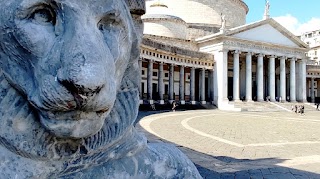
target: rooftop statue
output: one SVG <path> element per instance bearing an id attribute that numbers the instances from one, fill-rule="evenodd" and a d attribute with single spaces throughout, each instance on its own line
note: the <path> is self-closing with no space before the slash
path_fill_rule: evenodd
<path id="1" fill-rule="evenodd" d="M 18 0 L 0 0 L 0 45 L 0 121 L 0 172 L 1 178 L 201 178 L 197 170 L 191 161 L 177 149 L 170 145 L 158 144 L 147 144 L 145 137 L 137 132 L 133 125 L 138 112 L 139 99 L 138 88 L 140 81 L 140 70 L 138 64 L 139 50 L 142 34 L 142 24 L 140 17 L 144 12 L 144 0 L 138 0 Z"/>
<path id="2" fill-rule="evenodd" d="M 264 18 L 264 19 L 268 19 L 270 15 L 269 13 L 270 9 L 270 5 L 269 1 L 266 1 L 265 5 Z"/>

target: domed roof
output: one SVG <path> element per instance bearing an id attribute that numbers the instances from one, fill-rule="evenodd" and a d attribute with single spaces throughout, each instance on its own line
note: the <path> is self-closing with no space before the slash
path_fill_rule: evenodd
<path id="1" fill-rule="evenodd" d="M 141 17 L 144 23 L 144 34 L 154 35 L 174 38 L 185 39 L 187 35 L 187 25 L 185 21 L 181 18 L 177 16 L 174 15 L 171 10 L 163 1 L 157 0 L 156 1 L 148 2 L 147 5 L 147 10 L 146 14 Z"/>
<path id="2" fill-rule="evenodd" d="M 152 1 L 150 5 L 146 14 L 142 16 L 142 20 L 145 22 L 151 19 L 153 20 L 153 21 L 157 19 L 162 20 L 166 20 L 164 19 L 171 20 L 175 20 L 176 22 L 185 23 L 185 21 L 181 18 L 173 14 L 173 13 L 164 2 L 159 0 L 154 0 L 156 1 Z"/>
<path id="3" fill-rule="evenodd" d="M 226 24 L 227 28 L 231 28 L 246 24 L 246 16 L 249 9 L 247 5 L 241 0 L 159 0 L 146 0 L 147 14 L 164 14 L 178 17 L 182 19 L 188 24 L 192 26 L 199 24 L 201 26 L 216 27 L 220 27 L 221 23 L 221 14 L 225 15 L 226 19 Z"/>

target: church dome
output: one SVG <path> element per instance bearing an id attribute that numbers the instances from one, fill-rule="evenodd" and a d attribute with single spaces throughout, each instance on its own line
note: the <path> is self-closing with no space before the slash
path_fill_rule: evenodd
<path id="1" fill-rule="evenodd" d="M 246 23 L 246 15 L 249 10 L 247 5 L 241 0 L 162 0 L 161 2 L 171 9 L 172 13 L 181 18 L 188 24 L 194 25 L 213 26 L 217 26 L 217 27 L 221 25 L 221 14 L 225 15 L 227 23 L 226 24 L 227 28 L 231 28 L 243 25 Z M 149 5 L 155 2 L 155 1 L 146 0 L 147 8 L 147 14 L 151 8 Z"/>
<path id="2" fill-rule="evenodd" d="M 144 23 L 144 34 L 161 36 L 182 39 L 186 39 L 187 35 L 187 25 L 185 21 L 181 18 L 177 16 L 174 15 L 166 4 L 161 1 L 157 0 L 147 4 L 148 9 L 146 14 L 142 16 L 142 19 Z"/>

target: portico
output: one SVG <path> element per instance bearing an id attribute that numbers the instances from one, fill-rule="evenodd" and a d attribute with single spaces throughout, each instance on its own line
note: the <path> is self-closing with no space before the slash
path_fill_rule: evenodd
<path id="1" fill-rule="evenodd" d="M 214 85 L 216 92 L 214 98 L 214 102 L 219 108 L 232 109 L 233 107 L 228 100 L 239 101 L 239 99 L 249 102 L 256 101 L 302 102 L 306 102 L 306 59 L 305 53 L 308 49 L 307 45 L 302 42 L 278 23 L 272 19 L 269 19 L 229 30 L 197 39 L 201 51 L 214 55 L 216 80 Z"/>

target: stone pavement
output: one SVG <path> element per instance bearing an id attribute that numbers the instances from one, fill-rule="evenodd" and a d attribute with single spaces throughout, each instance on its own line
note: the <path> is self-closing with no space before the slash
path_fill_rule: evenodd
<path id="1" fill-rule="evenodd" d="M 145 132 L 149 141 L 154 142 L 166 142 L 174 144 L 178 147 L 194 162 L 203 178 L 244 178 L 277 178 L 284 179 L 316 178 L 320 178 L 320 111 L 309 111 L 303 116 L 290 112 L 227 112 L 216 110 L 198 110 L 196 111 L 163 112 L 156 114 L 151 114 L 143 111 L 139 115 L 141 121 L 137 124 L 137 128 L 141 131 Z"/>

